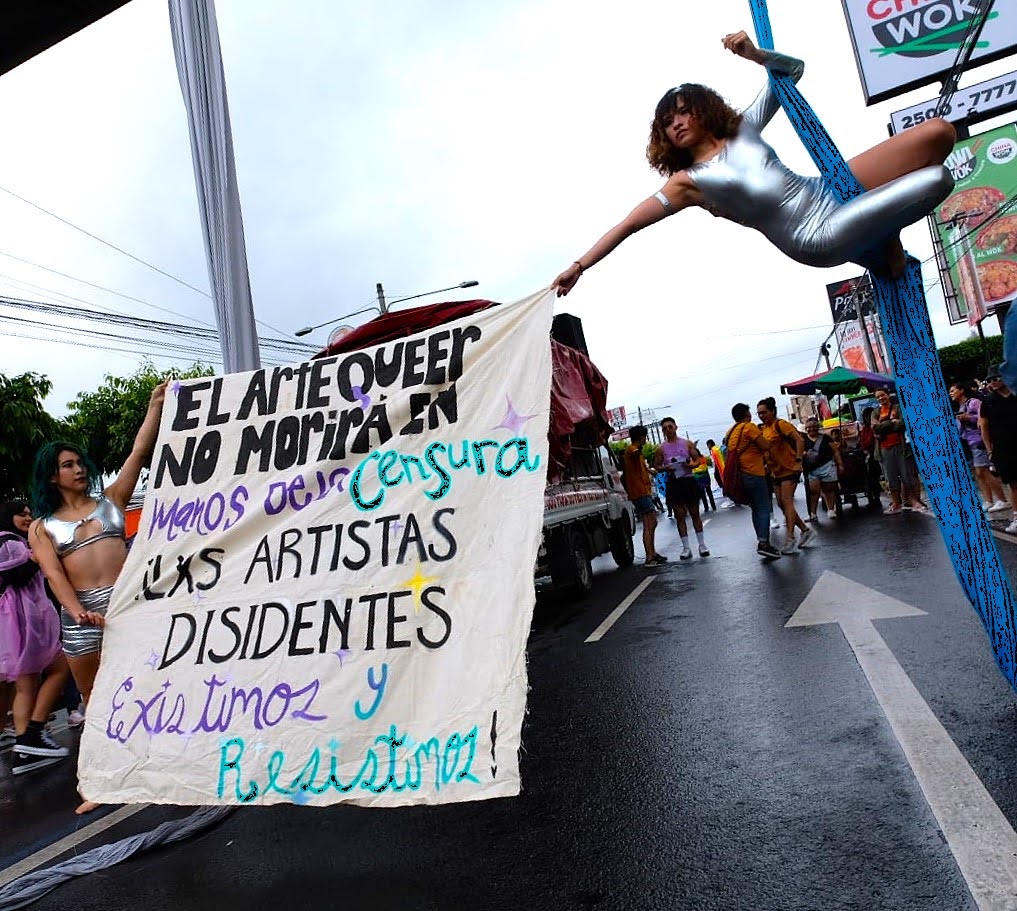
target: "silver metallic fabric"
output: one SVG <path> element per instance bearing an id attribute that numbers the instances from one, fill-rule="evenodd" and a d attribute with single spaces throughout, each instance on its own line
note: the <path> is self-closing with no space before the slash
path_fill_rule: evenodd
<path id="1" fill-rule="evenodd" d="M 64 608 L 61 612 L 62 644 L 64 653 L 69 657 L 79 657 L 100 651 L 103 631 L 100 627 L 78 625 Z M 86 610 L 105 615 L 114 586 L 78 591 L 76 593 L 81 606 Z"/>
<path id="2" fill-rule="evenodd" d="M 87 545 L 106 538 L 115 537 L 124 538 L 125 530 L 125 516 L 116 504 L 101 495 L 97 500 L 95 508 L 86 518 L 74 521 L 66 521 L 50 516 L 43 519 L 43 526 L 53 542 L 57 554 L 61 558 Z M 78 528 L 84 524 L 97 519 L 100 525 L 100 532 L 84 540 L 76 540 L 75 535 Z"/>
<path id="3" fill-rule="evenodd" d="M 953 180 L 948 169 L 940 165 L 920 169 L 844 203 L 839 202 L 818 177 L 804 177 L 789 170 L 759 134 L 781 106 L 768 84 L 746 112 L 736 135 L 730 139 L 717 156 L 688 168 L 686 173 L 703 195 L 708 212 L 759 230 L 787 256 L 808 266 L 829 267 L 853 261 L 927 214 L 952 191 Z M 792 76 L 796 82 L 805 68 L 801 61 L 771 52 L 765 66 Z"/>

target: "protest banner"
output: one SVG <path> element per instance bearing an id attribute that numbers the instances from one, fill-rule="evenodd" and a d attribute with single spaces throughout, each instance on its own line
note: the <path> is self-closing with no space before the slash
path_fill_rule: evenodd
<path id="1" fill-rule="evenodd" d="M 82 795 L 104 803 L 240 804 L 353 802 L 380 806 L 461 801 L 515 795 L 521 786 L 517 758 L 526 691 L 525 647 L 534 603 L 533 570 L 541 534 L 551 376 L 549 334 L 554 294 L 548 290 L 512 305 L 496 306 L 397 341 L 282 368 L 175 383 L 168 392 L 138 533 L 111 600 L 98 680 L 89 705 L 78 768 Z"/>

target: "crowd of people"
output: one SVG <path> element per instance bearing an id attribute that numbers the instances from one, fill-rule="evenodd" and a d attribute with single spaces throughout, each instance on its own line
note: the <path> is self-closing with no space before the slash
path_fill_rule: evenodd
<path id="1" fill-rule="evenodd" d="M 56 441 L 45 444 L 35 456 L 30 504 L 21 499 L 0 505 L 0 722 L 12 715 L 11 773 L 18 776 L 55 764 L 69 755 L 69 748 L 53 739 L 45 726 L 62 699 L 71 726 L 82 722 L 98 669 L 106 611 L 116 579 L 126 559 L 125 510 L 155 443 L 166 385 L 156 386 L 131 452 L 116 479 L 106 487 L 84 449 L 71 442 Z M 95 804 L 85 800 L 76 808 L 79 814 L 95 809 Z"/>
<path id="2" fill-rule="evenodd" d="M 686 521 L 691 520 L 701 556 L 709 556 L 699 507 L 716 509 L 710 476 L 722 490 L 726 463 L 738 460 L 742 505 L 749 506 L 759 555 L 771 561 L 813 543 L 820 506 L 832 520 L 837 518 L 845 481 L 857 465 L 862 488 L 889 497 L 883 514 L 891 516 L 904 512 L 929 513 L 921 495 L 922 485 L 902 415 L 889 389 L 881 388 L 874 392 L 875 405 L 863 409 L 851 451 L 846 449 L 837 428 L 824 432 L 817 416 L 808 416 L 801 429 L 779 416 L 773 396 L 758 401 L 753 422 L 753 411 L 745 402 L 734 405 L 730 413 L 734 422 L 719 445 L 712 439 L 706 441 L 708 456 L 701 453 L 695 441 L 678 435 L 677 421 L 669 416 L 660 422 L 664 442 L 655 447 L 647 447 L 648 429 L 642 425 L 630 429 L 630 441 L 623 455 L 625 487 L 640 520 L 647 566 L 668 562 L 655 546 L 656 513 L 664 508 L 655 498 L 659 490 L 670 516 L 675 519 L 681 540 L 680 561 L 693 558 Z M 988 514 L 1012 510 L 1014 516 L 1004 531 L 1017 535 L 1017 400 L 995 367 L 982 382 L 961 382 L 950 385 L 962 446 Z M 774 519 L 775 508 L 783 518 L 784 541 L 775 546 L 770 533 L 782 525 Z M 799 513 L 794 496 L 804 481 L 806 516 Z"/>

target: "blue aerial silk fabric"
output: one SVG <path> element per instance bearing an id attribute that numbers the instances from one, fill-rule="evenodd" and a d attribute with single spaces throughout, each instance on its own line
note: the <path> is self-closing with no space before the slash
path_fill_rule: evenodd
<path id="1" fill-rule="evenodd" d="M 920 263 L 909 255 L 906 274 L 897 280 L 872 277 L 878 310 L 893 361 L 897 393 L 917 461 L 958 580 L 985 626 L 997 663 L 1013 689 L 1017 690 L 1017 639 L 1013 591 L 1000 557 L 963 452 L 937 355 L 923 287 Z M 820 171 L 828 188 L 843 202 L 864 192 L 812 109 L 789 77 L 769 72 L 773 90 Z M 759 47 L 773 50 L 773 40 L 765 0 L 749 0 Z"/>

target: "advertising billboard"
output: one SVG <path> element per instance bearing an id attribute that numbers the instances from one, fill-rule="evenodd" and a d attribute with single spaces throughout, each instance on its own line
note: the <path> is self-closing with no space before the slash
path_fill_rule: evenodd
<path id="1" fill-rule="evenodd" d="M 866 103 L 870 105 L 940 79 L 949 72 L 969 27 L 985 0 L 842 0 L 853 45 Z M 996 0 L 982 29 L 977 46 L 971 56 L 969 67 L 1000 59 L 1017 49 L 1017 4 L 1010 0 Z"/>
<path id="2" fill-rule="evenodd" d="M 1017 126 L 1011 124 L 959 141 L 946 162 L 956 181 L 955 189 L 935 213 L 936 224 L 960 307 L 970 323 L 975 324 L 994 308 L 1017 297 Z"/>
<path id="3" fill-rule="evenodd" d="M 844 365 L 852 369 L 887 372 L 884 343 L 876 309 L 872 285 L 868 275 L 864 274 L 826 285 L 838 346 Z M 865 331 L 859 319 L 859 315 L 863 316 Z"/>

